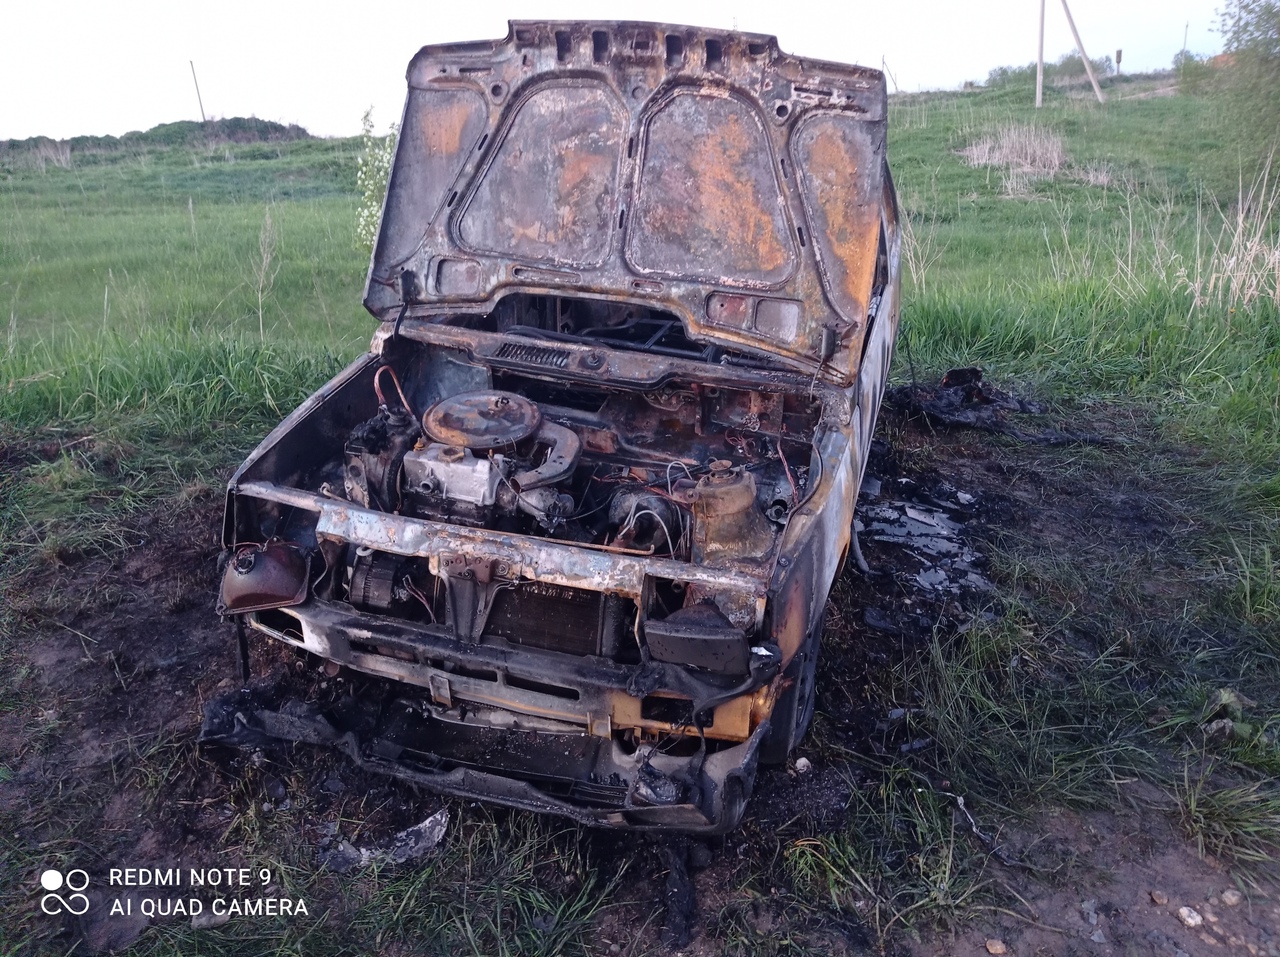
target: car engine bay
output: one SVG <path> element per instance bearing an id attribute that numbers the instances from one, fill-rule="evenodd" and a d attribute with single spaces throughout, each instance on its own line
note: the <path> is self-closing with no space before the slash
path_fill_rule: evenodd
<path id="1" fill-rule="evenodd" d="M 319 452 L 296 486 L 382 513 L 532 537 L 626 555 L 661 557 L 700 566 L 755 565 L 763 574 L 789 516 L 810 489 L 814 434 L 821 412 L 818 402 L 800 394 L 709 386 L 693 381 L 668 381 L 655 390 L 568 383 L 548 374 L 528 374 L 529 354 L 540 326 L 523 325 L 531 345 L 486 369 L 450 351 L 421 346 L 398 351 L 396 361 L 378 365 L 370 385 L 377 412 L 338 433 L 341 442 Z M 467 588 L 465 577 L 430 573 L 429 562 L 357 545 L 320 541 L 325 568 L 314 584 L 315 595 L 363 610 L 430 624 L 452 624 L 459 637 L 491 637 L 638 662 L 634 604 L 610 595 L 493 574 L 491 600 L 472 603 L 447 591 Z M 722 626 L 746 635 L 758 622 L 755 604 L 705 592 L 696 583 L 673 580 L 653 589 L 645 617 Z M 609 303 L 598 304 L 615 319 L 605 330 L 651 328 L 663 320 Z M 532 312 L 564 316 L 565 300 L 521 296 Z M 299 517 L 282 511 L 275 537 L 296 540 L 315 536 L 289 524 Z M 491 316 L 456 319 L 469 327 L 495 321 Z M 731 667 L 746 672 L 745 646 Z M 553 331 L 567 338 L 564 321 Z M 475 616 L 459 613 L 475 603 Z"/>

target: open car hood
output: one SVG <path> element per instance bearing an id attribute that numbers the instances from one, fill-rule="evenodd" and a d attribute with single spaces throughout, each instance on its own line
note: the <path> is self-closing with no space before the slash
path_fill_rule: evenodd
<path id="1" fill-rule="evenodd" d="M 809 60 L 781 53 L 774 37 L 649 23 L 617 22 L 512 22 L 505 40 L 424 46 L 409 65 L 406 104 L 364 305 L 381 320 L 394 319 L 407 300 L 410 317 L 482 312 L 508 292 L 591 295 L 634 301 L 680 315 L 690 337 L 776 358 L 784 364 L 847 385 L 855 378 L 872 301 L 885 189 L 886 88 L 880 71 Z"/>

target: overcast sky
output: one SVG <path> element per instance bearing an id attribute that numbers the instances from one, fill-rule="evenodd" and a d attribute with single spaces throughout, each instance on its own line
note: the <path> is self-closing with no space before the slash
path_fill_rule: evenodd
<path id="1" fill-rule="evenodd" d="M 358 133 L 361 114 L 372 105 L 379 130 L 400 117 L 406 62 L 425 43 L 503 37 L 508 19 L 643 19 L 775 34 L 785 52 L 888 69 L 900 90 L 955 88 L 967 80 L 982 81 L 993 67 L 1034 61 L 1039 11 L 1038 0 L 891 0 L 847 2 L 723 0 L 653 0 L 643 5 L 571 0 L 412 2 L 405 0 L 365 3 L 220 0 L 216 3 L 130 0 L 11 0 L 0 18 L 0 139 L 39 135 L 116 134 L 200 115 L 188 61 L 194 61 L 206 113 L 213 118 L 246 115 L 300 124 L 320 136 Z M 1094 58 L 1124 50 L 1122 69 L 1134 72 L 1169 67 L 1185 36 L 1192 52 L 1209 55 L 1222 49 L 1215 10 L 1223 0 L 1069 0 L 1087 52 Z M 1075 47 L 1060 0 L 1047 0 L 1046 59 L 1055 59 Z"/>

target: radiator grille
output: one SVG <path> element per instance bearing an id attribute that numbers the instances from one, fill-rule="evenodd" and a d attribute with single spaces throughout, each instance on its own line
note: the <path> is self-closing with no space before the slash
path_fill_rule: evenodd
<path id="1" fill-rule="evenodd" d="M 526 582 L 516 588 L 500 590 L 497 594 L 484 633 L 501 638 L 516 644 L 580 655 L 596 655 L 600 650 L 602 593 L 536 582 Z"/>
<path id="2" fill-rule="evenodd" d="M 572 354 L 567 351 L 545 346 L 508 342 L 504 342 L 497 353 L 495 358 L 515 360 L 564 370 L 568 365 Z"/>

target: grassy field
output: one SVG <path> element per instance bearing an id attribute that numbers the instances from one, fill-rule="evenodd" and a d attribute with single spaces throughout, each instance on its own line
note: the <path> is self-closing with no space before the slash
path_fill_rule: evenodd
<path id="1" fill-rule="evenodd" d="M 992 380 L 1047 399 L 1055 425 L 1106 439 L 1065 449 L 1029 448 L 1007 439 L 935 437 L 887 415 L 885 436 L 899 468 L 1006 490 L 1017 520 L 990 532 L 991 576 L 999 591 L 959 634 L 940 628 L 921 645 L 865 660 L 859 674 L 821 679 L 818 720 L 805 754 L 842 771 L 847 794 L 835 824 L 799 815 L 777 823 L 762 809 L 741 835 L 713 845 L 694 953 L 821 953 L 900 949 L 1001 912 L 1072 879 L 1040 851 L 1037 829 L 1059 811 L 1119 815 L 1138 803 L 1197 851 L 1227 863 L 1241 882 L 1265 884 L 1280 829 L 1280 311 L 1275 194 L 1254 191 L 1213 100 L 1176 93 L 1159 77 L 1112 82 L 1106 106 L 1056 88 L 1037 114 L 1025 86 L 899 97 L 891 102 L 890 161 L 911 232 L 896 380 L 926 379 L 951 366 L 980 364 Z M 260 804 L 265 768 L 217 769 L 193 744 L 198 701 L 174 705 L 187 716 L 133 736 L 82 772 L 56 763 L 81 747 L 90 691 L 41 685 L 42 644 L 82 629 L 84 614 L 139 616 L 137 601 L 84 581 L 171 527 L 216 527 L 219 489 L 238 460 L 279 418 L 364 348 L 373 323 L 359 305 L 366 255 L 354 244 L 356 141 L 146 145 L 72 155 L 68 169 L 0 153 L 0 322 L 0 541 L 1 788 L 46 781 L 35 804 L 0 797 L 0 954 L 65 953 L 73 940 L 34 909 L 33 874 L 90 857 L 102 867 L 177 803 L 197 814 L 225 806 L 217 860 L 269 863 L 289 888 L 325 905 L 322 918 L 193 931 L 187 922 L 156 923 L 132 944 L 130 953 L 618 953 L 662 952 L 664 848 L 630 845 L 543 819 L 451 803 L 448 848 L 420 868 L 366 870 L 346 880 L 317 868 L 300 837 L 311 825 L 302 809 L 267 816 Z M 316 804 L 346 829 L 417 822 L 425 805 L 407 789 L 381 785 L 372 795 Z M 932 746 L 887 754 L 852 743 L 841 730 L 844 712 L 906 713 L 910 736 Z M 846 575 L 833 600 L 827 643 L 857 658 L 859 582 Z M 198 568 L 164 613 L 215 625 Z M 109 682 L 135 680 L 111 655 L 81 642 Z M 1133 518 L 1126 495 L 1156 517 Z"/>

